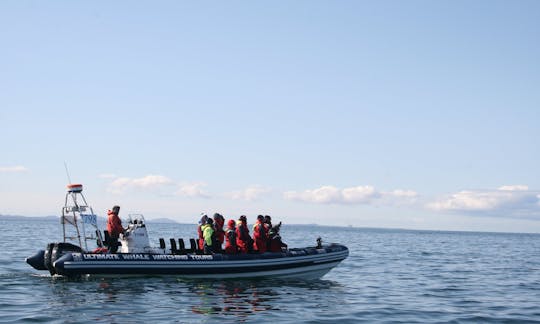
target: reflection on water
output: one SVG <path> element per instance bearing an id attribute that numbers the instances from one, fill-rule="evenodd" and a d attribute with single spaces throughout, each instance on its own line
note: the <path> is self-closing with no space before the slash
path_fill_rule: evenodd
<path id="1" fill-rule="evenodd" d="M 308 296 L 310 291 L 315 291 L 319 294 L 324 294 L 324 290 L 341 287 L 338 283 L 326 280 L 305 281 L 299 280 L 274 280 L 270 279 L 256 280 L 191 280 L 164 276 L 121 278 L 101 278 L 89 276 L 77 279 L 69 279 L 61 277 L 42 278 L 49 281 L 50 290 L 54 297 L 50 306 L 65 309 L 84 309 L 88 312 L 89 308 L 102 309 L 101 315 L 92 317 L 96 321 L 122 321 L 127 315 L 130 319 L 138 312 L 148 314 L 147 304 L 159 305 L 162 313 L 158 317 L 163 318 L 163 313 L 167 312 L 177 318 L 188 313 L 195 315 L 211 316 L 216 315 L 236 321 L 246 321 L 250 316 L 270 311 L 280 311 L 280 305 L 287 305 L 292 296 L 297 296 L 300 290 L 304 290 Z M 303 302 L 309 305 L 309 300 Z"/>
<path id="2" fill-rule="evenodd" d="M 279 294 L 275 288 L 269 287 L 261 287 L 257 286 L 257 282 L 251 281 L 242 282 L 238 281 L 225 281 L 219 282 L 198 282 L 188 285 L 190 292 L 198 297 L 200 302 L 198 305 L 192 305 L 191 309 L 195 313 L 234 315 L 241 317 L 257 312 L 261 312 L 274 309 L 270 301 L 276 298 Z"/>
<path id="3" fill-rule="evenodd" d="M 183 280 L 191 294 L 198 297 L 198 302 L 192 304 L 191 309 L 194 313 L 201 314 L 217 314 L 235 316 L 239 319 L 244 318 L 252 314 L 262 312 L 273 310 L 280 310 L 278 306 L 283 304 L 282 299 L 287 299 L 291 293 L 291 288 L 294 289 L 324 290 L 338 285 L 331 281 L 319 280 L 306 282 L 301 280 L 288 281 L 267 279 L 263 280 L 245 280 L 239 281 L 235 280 L 219 281 L 189 281 Z"/>

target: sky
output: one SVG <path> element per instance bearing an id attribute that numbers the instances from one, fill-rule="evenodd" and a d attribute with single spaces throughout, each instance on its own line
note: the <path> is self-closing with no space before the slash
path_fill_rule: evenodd
<path id="1" fill-rule="evenodd" d="M 60 215 L 68 180 L 64 164 L 68 166 L 71 183 L 83 183 L 85 196 L 99 216 L 116 204 L 122 206 L 121 216 L 141 212 L 148 219 L 165 217 L 192 224 L 204 213 L 219 212 L 231 219 L 245 213 L 252 222 L 257 214 L 268 214 L 285 223 L 442 230 L 540 232 L 540 1 L 156 1 L 5 1 L 0 2 L 0 214 L 33 216 Z"/>

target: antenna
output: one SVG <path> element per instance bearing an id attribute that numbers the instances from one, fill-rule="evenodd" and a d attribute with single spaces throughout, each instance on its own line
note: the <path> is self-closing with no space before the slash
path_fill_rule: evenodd
<path id="1" fill-rule="evenodd" d="M 66 172 L 66 173 L 69 183 L 70 185 L 71 183 L 70 175 L 68 169 L 67 164 L 64 160 L 64 164 Z"/>

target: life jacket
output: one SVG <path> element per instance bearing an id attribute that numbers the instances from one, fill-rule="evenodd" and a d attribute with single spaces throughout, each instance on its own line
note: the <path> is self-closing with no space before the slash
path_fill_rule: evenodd
<path id="1" fill-rule="evenodd" d="M 204 239 L 202 227 L 203 226 L 205 225 L 198 225 L 198 244 L 199 250 L 203 250 L 204 248 Z"/>
<path id="2" fill-rule="evenodd" d="M 264 222 L 266 223 L 262 224 L 264 225 L 265 230 L 267 234 L 267 241 L 266 239 L 267 245 L 266 243 L 267 250 L 270 250 L 270 236 L 269 234 L 272 227 L 271 223 Z"/>
<path id="3" fill-rule="evenodd" d="M 224 221 L 224 219 L 220 214 L 219 217 L 215 217 L 214 220 L 214 225 L 216 237 L 217 241 L 221 244 L 219 245 L 223 244 L 224 240 L 225 233 L 223 229 Z"/>
<path id="4" fill-rule="evenodd" d="M 225 252 L 228 254 L 236 254 L 238 251 L 237 241 L 236 239 L 237 237 L 235 229 L 231 228 L 228 228 L 225 233 L 226 244 L 225 247 Z"/>
<path id="5" fill-rule="evenodd" d="M 110 210 L 108 212 L 107 226 L 107 230 L 111 238 L 116 239 L 119 237 L 119 234 L 124 232 L 124 230 L 122 226 L 120 218 Z"/>
<path id="6" fill-rule="evenodd" d="M 268 242 L 268 237 L 267 232 L 263 223 L 258 220 L 257 220 L 253 227 L 253 237 L 255 244 L 254 248 L 261 253 L 264 253 L 267 249 Z"/>
<path id="7" fill-rule="evenodd" d="M 250 252 L 252 248 L 252 242 L 251 238 L 249 234 L 249 229 L 247 228 L 247 224 L 245 224 L 241 221 L 237 221 L 236 232 L 236 241 L 238 248 L 240 252 L 245 253 Z"/>
<path id="8" fill-rule="evenodd" d="M 278 235 L 276 235 L 271 238 L 270 237 L 269 251 L 272 252 L 282 252 L 282 247 L 287 248 L 287 244 L 283 243 L 280 236 Z"/>
<path id="9" fill-rule="evenodd" d="M 210 247 L 214 245 L 215 239 L 215 232 L 213 226 L 209 225 L 210 224 L 206 224 L 202 226 L 204 241 L 205 246 L 209 246 Z"/>

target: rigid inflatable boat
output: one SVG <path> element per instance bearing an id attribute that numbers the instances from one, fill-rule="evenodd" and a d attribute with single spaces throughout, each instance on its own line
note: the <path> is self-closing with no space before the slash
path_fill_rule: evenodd
<path id="1" fill-rule="evenodd" d="M 87 203 L 82 193 L 82 185 L 68 185 L 65 204 L 62 210 L 61 222 L 63 226 L 64 241 L 47 244 L 46 250 L 41 250 L 31 257 L 26 258 L 26 262 L 38 270 L 48 270 L 51 275 L 59 275 L 73 277 L 84 275 L 106 276 L 111 275 L 175 275 L 186 278 L 251 278 L 262 277 L 315 279 L 320 278 L 346 258 L 349 253 L 347 247 L 339 244 L 321 244 L 320 240 L 315 247 L 284 249 L 280 252 L 251 253 L 234 255 L 218 253 L 206 256 L 198 249 L 194 239 L 190 239 L 190 248 L 186 249 L 182 239 L 178 239 L 179 249 L 176 244 L 176 239 L 170 239 L 170 247 L 165 246 L 165 240 L 160 239 L 160 247 L 150 247 L 145 221 L 143 215 L 130 215 L 126 232 L 121 236 L 119 253 L 103 253 L 105 242 L 97 225 L 97 217 Z M 89 251 L 87 241 L 96 242 L 97 248 Z M 87 235 L 87 227 L 92 228 L 91 235 Z"/>

